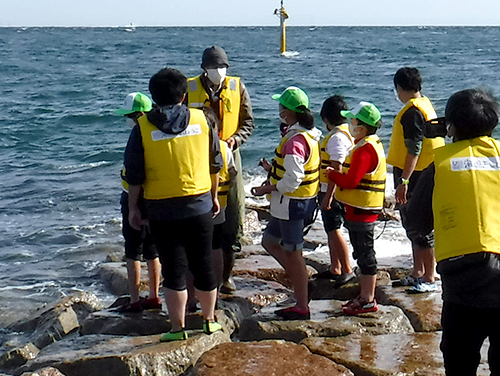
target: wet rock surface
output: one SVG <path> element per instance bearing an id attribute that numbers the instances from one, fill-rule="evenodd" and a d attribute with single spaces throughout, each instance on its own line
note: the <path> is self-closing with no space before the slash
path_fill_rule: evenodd
<path id="1" fill-rule="evenodd" d="M 239 338 L 244 341 L 252 341 L 266 339 L 284 339 L 295 342 L 299 342 L 308 337 L 331 337 L 344 336 L 355 333 L 359 334 L 364 333 L 372 335 L 377 335 L 391 333 L 410 333 L 414 331 L 408 318 L 399 308 L 392 306 L 379 306 L 379 311 L 355 316 L 348 316 L 343 313 L 341 307 L 342 302 L 335 300 L 319 300 L 310 302 L 311 320 L 286 321 L 281 319 L 273 313 L 279 307 L 271 306 L 264 308 L 258 313 L 242 322 L 239 333 Z"/>
<path id="2" fill-rule="evenodd" d="M 258 255 L 248 255 L 248 257 L 236 259 L 233 271 L 233 275 L 238 276 L 242 276 L 249 275 L 264 280 L 277 282 L 290 288 L 292 285 L 290 280 L 286 275 L 285 271 L 281 265 L 271 256 L 267 254 L 265 255 Z M 307 266 L 308 274 L 310 278 L 316 271 L 313 267 Z"/>
<path id="3" fill-rule="evenodd" d="M 42 369 L 35 372 L 26 372 L 21 375 L 22 376 L 66 376 L 57 369 L 52 367 L 48 367 L 43 369 Z"/>
<path id="4" fill-rule="evenodd" d="M 97 335 L 88 335 L 60 341 L 44 349 L 37 358 L 29 362 L 18 371 L 32 371 L 49 366 L 55 367 L 66 376 L 83 376 L 94 375 L 121 376 L 134 375 L 138 376 L 155 375 L 182 375 L 189 367 L 194 365 L 202 354 L 218 344 L 230 341 L 228 334 L 221 332 L 216 332 L 209 336 L 198 331 L 188 331 L 190 336 L 189 340 L 164 343 L 159 342 L 160 335 L 136 337 L 124 337 Z"/>
<path id="5" fill-rule="evenodd" d="M 408 317 L 416 331 L 423 332 L 427 332 L 441 330 L 441 319 L 442 301 L 441 294 L 442 294 L 440 282 L 438 280 L 437 284 L 439 288 L 436 292 L 420 294 L 408 294 L 406 291 L 409 287 L 393 287 L 387 286 L 378 289 L 376 293 L 378 302 L 382 304 L 388 304 L 396 306 L 402 309 Z"/>
<path id="6" fill-rule="evenodd" d="M 425 376 L 438 376 L 445 375 L 442 356 L 439 345 L 442 336 L 440 332 L 427 333 L 391 334 L 373 336 L 365 335 L 352 335 L 335 338 L 307 338 L 301 343 L 310 349 L 313 353 L 325 356 L 337 363 L 345 366 L 353 371 L 355 375 L 372 376 L 414 375 Z M 482 363 L 478 370 L 478 375 L 489 375 L 485 361 L 485 355 L 484 350 Z"/>
<path id="7" fill-rule="evenodd" d="M 353 373 L 323 356 L 314 355 L 304 346 L 282 341 L 260 341 L 262 342 L 239 343 L 226 343 L 219 345 L 206 353 L 200 358 L 193 370 L 188 372 L 186 376 L 209 376 L 224 375 L 253 376 L 258 375 L 291 376 L 323 375 L 334 376 L 351 376 Z"/>
<path id="8" fill-rule="evenodd" d="M 348 300 L 353 299 L 359 295 L 360 291 L 359 278 L 357 277 L 341 287 L 336 288 L 334 280 L 322 279 L 314 279 L 310 281 L 309 285 L 310 298 L 314 300 L 323 299 L 327 299 Z M 384 271 L 377 271 L 377 280 L 376 282 L 377 286 L 385 286 L 390 284 L 390 277 L 388 272 Z"/>
<path id="9" fill-rule="evenodd" d="M 293 294 L 292 290 L 276 282 L 263 280 L 249 275 L 234 276 L 234 281 L 237 288 L 234 294 L 228 295 L 221 294 L 222 299 L 230 298 L 234 301 L 239 300 L 247 301 L 254 306 L 255 310 L 257 310 L 272 303 L 286 299 Z"/>

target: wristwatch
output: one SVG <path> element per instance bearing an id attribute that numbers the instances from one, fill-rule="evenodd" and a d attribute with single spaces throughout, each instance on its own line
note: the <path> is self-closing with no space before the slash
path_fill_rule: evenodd
<path id="1" fill-rule="evenodd" d="M 410 181 L 409 179 L 406 179 L 402 177 L 400 177 L 399 182 L 400 185 L 408 185 Z"/>

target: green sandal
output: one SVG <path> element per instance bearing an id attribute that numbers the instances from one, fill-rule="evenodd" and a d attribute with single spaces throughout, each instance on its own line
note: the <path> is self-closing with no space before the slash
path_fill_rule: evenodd
<path id="1" fill-rule="evenodd" d="M 222 326 L 218 323 L 217 322 L 213 322 L 205 321 L 203 325 L 203 332 L 206 334 L 211 334 L 215 332 L 220 331 L 222 330 Z"/>
<path id="2" fill-rule="evenodd" d="M 165 334 L 160 338 L 160 342 L 168 342 L 173 341 L 184 340 L 188 339 L 188 334 L 183 330 L 179 330 L 181 331 L 173 332 L 171 331 Z"/>

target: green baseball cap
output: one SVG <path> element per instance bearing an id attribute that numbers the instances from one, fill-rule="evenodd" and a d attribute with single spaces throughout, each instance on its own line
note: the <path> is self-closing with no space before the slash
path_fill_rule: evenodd
<path id="1" fill-rule="evenodd" d="M 341 110 L 340 112 L 341 116 L 348 118 L 355 118 L 373 127 L 378 128 L 380 125 L 381 115 L 377 107 L 371 103 L 362 101 L 358 104 L 351 110 Z"/>
<path id="2" fill-rule="evenodd" d="M 152 107 L 152 102 L 150 98 L 146 95 L 139 92 L 129 93 L 125 99 L 124 103 L 122 107 L 115 110 L 115 114 L 124 115 L 130 114 L 136 112 L 147 112 L 151 111 Z"/>
<path id="3" fill-rule="evenodd" d="M 276 94 L 272 95 L 272 99 L 278 100 L 280 104 L 289 109 L 295 112 L 301 113 L 305 110 L 297 108 L 303 106 L 307 108 L 309 107 L 309 99 L 307 95 L 303 90 L 295 86 L 291 86 L 286 89 L 280 94 Z"/>

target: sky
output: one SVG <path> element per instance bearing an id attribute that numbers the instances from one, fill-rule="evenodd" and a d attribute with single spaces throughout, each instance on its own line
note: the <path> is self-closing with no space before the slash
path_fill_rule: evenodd
<path id="1" fill-rule="evenodd" d="M 3 5 L 0 14 L 0 27 L 13 26 L 17 27 L 30 26 L 126 26 L 132 23 L 137 26 L 276 26 L 280 22 L 273 12 L 280 4 L 280 0 L 209 0 L 34 0 L 0 0 Z M 284 0 L 285 9 L 290 16 L 287 26 L 456 26 L 500 26 L 500 0 L 425 0 L 413 1 L 391 0 Z"/>

